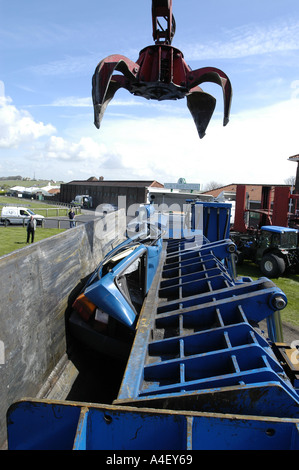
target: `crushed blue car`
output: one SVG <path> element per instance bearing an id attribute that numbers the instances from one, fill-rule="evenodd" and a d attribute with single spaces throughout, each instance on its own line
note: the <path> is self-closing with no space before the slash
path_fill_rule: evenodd
<path id="1" fill-rule="evenodd" d="M 115 357 L 126 357 L 132 342 L 139 314 L 145 298 L 150 288 L 159 264 L 162 248 L 161 230 L 154 226 L 148 227 L 146 232 L 140 232 L 133 237 L 127 239 L 110 252 L 106 256 L 96 269 L 73 304 L 73 311 L 69 319 L 70 333 L 95 349 Z"/>

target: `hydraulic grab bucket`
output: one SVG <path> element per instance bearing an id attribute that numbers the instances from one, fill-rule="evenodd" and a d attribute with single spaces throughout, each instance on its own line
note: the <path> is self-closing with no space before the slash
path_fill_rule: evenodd
<path id="1" fill-rule="evenodd" d="M 215 109 L 216 101 L 214 97 L 204 92 L 198 85 L 205 82 L 212 82 L 221 86 L 223 91 L 224 107 L 224 126 L 228 123 L 232 96 L 232 90 L 230 81 L 226 74 L 217 68 L 209 67 L 191 70 L 185 61 L 181 51 L 171 46 L 171 42 L 175 32 L 175 22 L 172 12 L 172 0 L 152 0 L 153 34 L 155 45 L 149 46 L 140 51 L 138 60 L 134 62 L 122 55 L 111 55 L 101 61 L 96 68 L 92 82 L 92 93 L 95 117 L 94 122 L 96 127 L 99 128 L 107 106 L 119 88 L 126 88 L 131 94 L 149 99 L 162 100 L 173 100 L 187 98 L 187 105 L 195 123 L 200 138 L 204 137 L 206 129 Z M 167 26 L 163 28 L 160 23 L 162 16 Z M 123 74 L 114 74 L 115 70 Z"/>

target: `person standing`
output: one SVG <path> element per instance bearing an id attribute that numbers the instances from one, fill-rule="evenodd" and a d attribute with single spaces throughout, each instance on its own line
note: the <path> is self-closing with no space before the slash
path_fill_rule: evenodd
<path id="1" fill-rule="evenodd" d="M 75 217 L 75 213 L 73 208 L 71 208 L 68 214 L 69 215 L 70 223 L 70 228 L 71 228 L 75 227 L 75 223 L 74 219 Z"/>
<path id="2" fill-rule="evenodd" d="M 31 243 L 35 242 L 34 241 L 34 237 L 36 228 L 36 221 L 33 216 L 31 216 L 27 224 L 27 243 L 29 243 L 30 236 L 31 234 Z"/>

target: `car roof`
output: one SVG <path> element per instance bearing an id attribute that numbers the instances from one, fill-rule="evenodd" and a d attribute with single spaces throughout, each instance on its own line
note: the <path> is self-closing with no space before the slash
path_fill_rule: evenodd
<path id="1" fill-rule="evenodd" d="M 29 210 L 25 207 L 21 206 L 3 206 L 3 210 L 4 208 L 7 209 L 20 209 Z"/>

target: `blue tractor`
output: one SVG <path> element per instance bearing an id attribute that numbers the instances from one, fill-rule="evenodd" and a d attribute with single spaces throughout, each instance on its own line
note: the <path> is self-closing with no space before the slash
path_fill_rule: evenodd
<path id="1" fill-rule="evenodd" d="M 298 271 L 299 265 L 298 230 L 291 228 L 270 225 L 268 226 L 262 226 L 261 229 L 253 234 L 231 233 L 231 237 L 237 246 L 238 265 L 242 264 L 244 259 L 251 260 L 259 265 L 261 271 L 264 275 L 272 278 L 276 278 L 291 270 Z"/>

